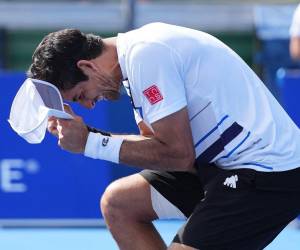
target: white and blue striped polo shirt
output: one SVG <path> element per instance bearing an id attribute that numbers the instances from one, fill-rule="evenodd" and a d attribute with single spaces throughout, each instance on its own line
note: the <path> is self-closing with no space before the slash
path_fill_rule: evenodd
<path id="1" fill-rule="evenodd" d="M 220 41 L 206 33 L 176 26 L 159 23 L 153 23 L 136 30 L 118 35 L 117 42 L 118 57 L 124 79 L 129 79 L 124 84 L 133 100 L 137 123 L 142 119 L 148 125 L 181 109 L 187 106 L 192 131 L 196 155 L 201 162 L 214 162 L 220 167 L 226 169 L 251 168 L 260 171 L 283 171 L 300 167 L 300 133 L 298 128 L 255 74 L 238 55 Z"/>

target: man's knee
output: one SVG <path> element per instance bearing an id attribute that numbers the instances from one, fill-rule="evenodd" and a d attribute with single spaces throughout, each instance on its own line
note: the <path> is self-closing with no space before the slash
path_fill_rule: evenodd
<path id="1" fill-rule="evenodd" d="M 119 179 L 110 184 L 106 189 L 100 201 L 102 213 L 105 219 L 111 221 L 117 219 L 128 219 L 143 220 L 147 221 L 155 219 L 155 214 L 152 208 L 151 200 L 150 189 L 148 182 L 139 174 L 136 174 L 131 176 Z"/>
<path id="2" fill-rule="evenodd" d="M 121 194 L 125 192 L 122 190 L 121 181 L 119 180 L 112 182 L 106 189 L 104 193 L 101 198 L 100 205 L 102 213 L 105 218 L 117 216 L 118 211 L 122 210 L 124 200 L 124 196 L 123 198 Z"/>
<path id="3" fill-rule="evenodd" d="M 181 244 L 177 243 L 173 243 L 169 246 L 168 250 L 201 250 L 199 249 L 193 248 L 186 245 Z"/>

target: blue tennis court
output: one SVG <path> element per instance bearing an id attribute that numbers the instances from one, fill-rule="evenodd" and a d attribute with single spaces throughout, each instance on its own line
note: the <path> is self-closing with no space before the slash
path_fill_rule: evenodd
<path id="1" fill-rule="evenodd" d="M 3 250 L 97 250 L 101 249 L 108 250 L 116 250 L 118 249 L 107 229 L 103 228 L 60 228 L 62 229 L 54 228 L 49 229 L 44 228 L 38 229 L 39 228 L 31 229 L 19 229 L 0 229 L 0 249 Z M 265 250 L 300 250 L 300 230 L 293 225 L 289 225 Z M 163 221 L 154 223 L 167 243 L 171 242 L 174 235 L 182 223 L 181 221 Z"/>

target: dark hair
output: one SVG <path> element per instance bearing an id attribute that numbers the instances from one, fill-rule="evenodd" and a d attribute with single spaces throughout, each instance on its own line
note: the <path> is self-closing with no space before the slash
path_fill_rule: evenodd
<path id="1" fill-rule="evenodd" d="M 73 88 L 77 83 L 89 79 L 77 66 L 77 62 L 82 59 L 89 60 L 95 58 L 101 54 L 104 48 L 104 45 L 101 37 L 90 34 L 85 34 L 76 29 L 66 29 L 51 33 L 44 37 L 44 38 L 38 46 L 32 56 L 32 63 L 26 75 L 31 78 L 43 80 L 51 83 L 57 86 L 61 90 L 67 90 Z"/>

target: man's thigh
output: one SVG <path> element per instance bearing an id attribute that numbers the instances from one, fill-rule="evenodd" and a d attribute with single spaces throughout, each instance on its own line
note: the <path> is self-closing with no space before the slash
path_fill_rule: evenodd
<path id="1" fill-rule="evenodd" d="M 263 189 L 257 186 L 257 175 L 255 171 L 246 169 L 231 171 L 226 171 L 220 169 L 216 175 L 204 186 L 206 196 L 199 203 L 185 225 L 179 231 L 174 240 L 175 243 L 182 244 L 202 250 L 257 250 L 262 249 L 271 242 L 286 225 L 296 216 L 299 211 L 294 201 L 299 193 L 272 189 Z"/>
<path id="2" fill-rule="evenodd" d="M 203 192 L 202 185 L 197 175 L 195 174 L 184 172 L 165 172 L 148 170 L 144 170 L 139 173 L 119 179 L 108 186 L 102 198 L 101 205 L 104 208 L 116 208 L 125 212 L 126 212 L 126 216 L 132 216 L 141 220 L 150 221 L 157 219 L 178 218 L 185 219 L 190 216 L 198 202 L 203 198 Z M 110 203 L 108 207 L 108 202 Z"/>
<path id="3" fill-rule="evenodd" d="M 203 197 L 203 189 L 199 177 L 195 174 L 187 172 L 158 171 L 148 170 L 144 170 L 139 173 L 150 184 L 151 200 L 152 207 L 156 214 L 159 219 L 185 219 L 189 217 L 192 213 L 194 209 L 199 202 Z"/>

